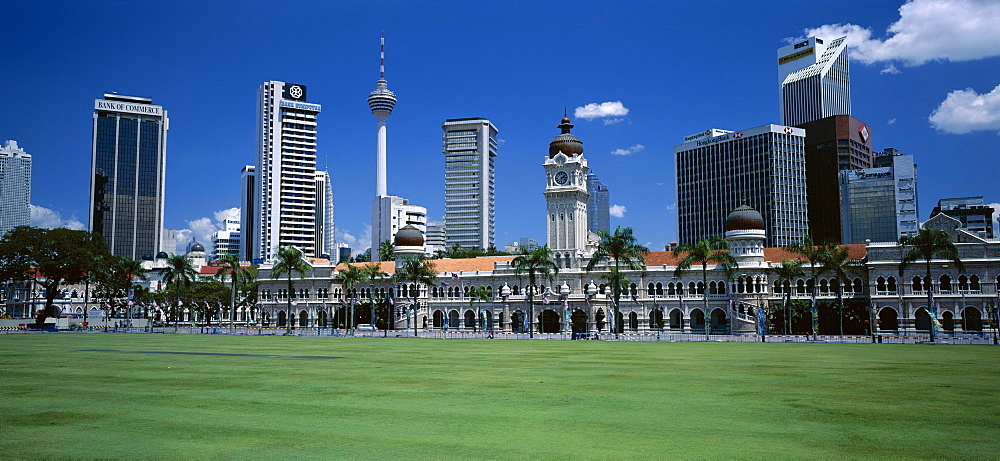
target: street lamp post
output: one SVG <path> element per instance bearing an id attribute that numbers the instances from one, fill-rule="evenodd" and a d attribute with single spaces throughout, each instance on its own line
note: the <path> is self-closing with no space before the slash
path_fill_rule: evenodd
<path id="1" fill-rule="evenodd" d="M 529 332 L 529 339 L 533 339 L 533 297 L 536 291 L 534 286 L 528 285 L 527 292 L 529 300 L 529 311 L 528 315 L 527 324 Z"/>
<path id="2" fill-rule="evenodd" d="M 512 290 L 506 282 L 500 287 L 499 291 L 504 307 L 505 315 L 509 317 L 509 311 L 507 303 Z M 501 322 L 500 326 L 501 332 L 503 327 L 503 326 Z"/>
<path id="3" fill-rule="evenodd" d="M 598 286 L 592 280 L 591 283 L 586 286 L 586 291 L 588 310 L 591 308 L 590 301 L 597 294 L 598 290 Z M 588 317 L 592 314 L 588 311 Z M 583 329 L 586 331 L 586 324 Z"/>

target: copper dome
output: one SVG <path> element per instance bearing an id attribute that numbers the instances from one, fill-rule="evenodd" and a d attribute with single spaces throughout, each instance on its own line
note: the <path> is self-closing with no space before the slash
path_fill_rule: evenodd
<path id="1" fill-rule="evenodd" d="M 565 114 L 562 123 L 558 126 L 563 132 L 556 136 L 550 144 L 549 154 L 550 158 L 554 157 L 558 152 L 563 152 L 566 156 L 582 155 L 584 151 L 582 142 L 574 135 L 570 132 L 574 125 L 570 124 L 570 120 Z"/>
<path id="2" fill-rule="evenodd" d="M 424 237 L 422 231 L 411 225 L 407 225 L 397 231 L 394 241 L 394 246 L 424 246 Z"/>
<path id="3" fill-rule="evenodd" d="M 749 230 L 765 230 L 765 224 L 762 215 L 756 210 L 746 205 L 742 205 L 731 212 L 728 216 L 726 222 L 726 231 Z"/>

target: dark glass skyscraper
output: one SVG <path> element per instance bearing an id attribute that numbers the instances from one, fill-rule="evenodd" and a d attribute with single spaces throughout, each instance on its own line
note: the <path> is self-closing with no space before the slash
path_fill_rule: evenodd
<path id="1" fill-rule="evenodd" d="M 594 232 L 600 230 L 610 233 L 610 206 L 609 191 L 608 187 L 599 180 L 596 174 L 592 173 L 588 173 L 587 178 L 587 187 L 589 195 L 588 212 L 588 227 L 590 232 Z"/>
<path id="2" fill-rule="evenodd" d="M 93 120 L 91 200 L 89 226 L 90 230 L 104 237 L 113 255 L 136 259 L 160 252 L 160 235 L 163 227 L 166 136 L 169 124 L 167 112 L 147 98 L 105 94 L 103 99 L 95 100 Z"/>

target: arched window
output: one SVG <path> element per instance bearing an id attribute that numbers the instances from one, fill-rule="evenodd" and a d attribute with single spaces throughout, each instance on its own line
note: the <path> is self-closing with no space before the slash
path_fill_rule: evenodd
<path id="1" fill-rule="evenodd" d="M 960 275 L 958 281 L 959 290 L 962 291 L 968 291 L 969 289 L 967 276 L 963 275 Z"/>
<path id="2" fill-rule="evenodd" d="M 804 294 L 806 291 L 806 287 L 804 282 L 801 278 L 797 282 L 796 289 L 796 293 L 799 294 Z"/>
<path id="3" fill-rule="evenodd" d="M 914 276 L 912 280 L 912 290 L 916 292 L 917 291 L 924 291 L 923 284 L 921 278 L 917 276 Z"/>
<path id="4" fill-rule="evenodd" d="M 863 285 L 863 281 L 859 278 L 855 278 L 853 281 L 853 292 L 857 294 L 863 293 L 864 291 Z"/>
<path id="5" fill-rule="evenodd" d="M 651 281 L 647 286 L 647 295 L 650 296 L 654 296 L 655 294 L 655 286 Z"/>
<path id="6" fill-rule="evenodd" d="M 940 285 L 939 289 L 943 292 L 948 292 L 952 290 L 952 286 L 950 277 L 946 274 L 940 277 Z"/>
<path id="7" fill-rule="evenodd" d="M 979 292 L 981 290 L 979 278 L 977 275 L 972 275 L 970 278 L 970 290 Z"/>
<path id="8" fill-rule="evenodd" d="M 630 294 L 633 296 L 637 296 L 638 294 L 637 284 L 633 282 L 630 286 Z"/>
<path id="9" fill-rule="evenodd" d="M 821 279 L 820 282 L 820 293 L 828 293 L 829 291 L 828 281 L 825 279 Z"/>
<path id="10" fill-rule="evenodd" d="M 689 282 L 688 287 L 688 293 L 693 294 L 694 294 L 698 293 L 696 286 L 694 282 Z"/>
<path id="11" fill-rule="evenodd" d="M 878 277 L 876 280 L 876 291 L 878 292 L 882 292 L 887 291 L 885 283 L 886 283 L 886 281 L 884 277 Z"/>
<path id="12" fill-rule="evenodd" d="M 699 294 L 704 295 L 705 293 L 705 287 L 703 283 L 702 282 L 698 282 L 696 286 L 696 293 Z"/>
<path id="13" fill-rule="evenodd" d="M 672 282 L 668 284 L 667 289 L 667 294 L 671 296 L 676 294 L 676 292 L 674 282 L 673 284 Z"/>
<path id="14" fill-rule="evenodd" d="M 896 280 L 895 278 L 890 276 L 887 280 L 887 290 L 891 293 L 896 293 L 897 291 Z"/>
<path id="15" fill-rule="evenodd" d="M 715 281 L 713 281 L 709 283 L 709 294 L 717 294 L 717 286 Z"/>
<path id="16" fill-rule="evenodd" d="M 665 293 L 663 291 L 663 287 L 662 283 L 658 282 L 657 284 L 656 282 L 656 295 L 661 296 Z"/>

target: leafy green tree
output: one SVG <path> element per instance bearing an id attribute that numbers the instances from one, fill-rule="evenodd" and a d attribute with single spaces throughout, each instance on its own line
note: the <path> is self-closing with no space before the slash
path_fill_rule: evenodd
<path id="1" fill-rule="evenodd" d="M 176 326 L 178 311 L 177 311 L 180 304 L 181 290 L 191 285 L 197 277 L 197 273 L 194 269 L 189 259 L 184 255 L 170 255 L 166 260 L 167 266 L 163 271 L 163 280 L 166 285 L 168 290 L 172 287 L 174 292 L 174 302 L 171 302 L 170 314 L 168 318 L 168 325 L 170 320 L 174 321 Z"/>
<path id="2" fill-rule="evenodd" d="M 369 263 L 362 267 L 362 270 L 365 275 L 367 281 L 374 285 L 374 283 L 383 280 L 389 276 L 389 275 L 381 270 L 380 264 L 376 263 Z M 373 326 L 375 323 L 375 314 L 374 310 L 375 302 L 375 294 L 373 288 L 371 308 L 369 312 L 370 314 L 370 322 Z"/>
<path id="3" fill-rule="evenodd" d="M 807 234 L 803 236 L 803 243 L 797 243 L 785 246 L 785 250 L 795 253 L 804 258 L 808 266 L 810 289 L 810 308 L 813 340 L 818 339 L 818 307 L 816 299 L 817 297 L 817 280 L 826 269 L 824 263 L 828 258 L 829 247 L 825 245 L 821 245 L 814 242 L 811 236 Z"/>
<path id="4" fill-rule="evenodd" d="M 407 258 L 403 263 L 396 271 L 393 277 L 397 281 L 404 283 L 410 282 L 414 285 L 414 289 L 409 291 L 413 299 L 412 310 L 413 308 L 413 319 L 414 335 L 417 336 L 417 324 L 418 312 L 417 305 L 421 283 L 428 287 L 436 285 L 437 278 L 433 263 L 422 255 L 415 258 Z"/>
<path id="5" fill-rule="evenodd" d="M 933 296 L 933 285 L 931 277 L 931 261 L 936 257 L 952 261 L 960 271 L 964 271 L 964 264 L 959 258 L 957 248 L 948 233 L 937 229 L 921 228 L 916 236 L 905 236 L 900 239 L 901 244 L 908 249 L 899 266 L 899 274 L 902 278 L 905 269 L 921 259 L 924 263 L 928 310 L 933 322 L 930 329 L 930 341 L 934 342 L 936 338 L 937 320 L 937 312 Z"/>
<path id="6" fill-rule="evenodd" d="M 59 291 L 59 285 L 83 282 L 90 272 L 96 270 L 98 258 L 109 253 L 103 238 L 99 234 L 62 228 L 54 229 L 43 229 L 27 226 L 18 226 L 0 238 L 0 281 L 23 282 L 34 279 L 45 291 L 45 305 L 37 317 L 36 323 L 43 323 L 47 317 L 59 314 L 54 305 L 54 300 Z"/>
<path id="7" fill-rule="evenodd" d="M 366 277 L 360 266 L 348 264 L 343 270 L 338 271 L 335 280 L 341 284 L 345 294 L 349 299 L 349 311 L 347 314 L 345 328 L 353 328 L 354 320 L 354 316 L 355 296 L 352 295 L 358 286 L 364 281 Z"/>
<path id="8" fill-rule="evenodd" d="M 287 273 L 288 296 L 287 300 L 286 321 L 289 333 L 292 329 L 292 307 L 291 302 L 295 292 L 292 277 L 293 273 L 297 273 L 302 280 L 312 267 L 304 260 L 302 252 L 298 249 L 291 246 L 278 248 L 276 255 L 276 261 L 271 270 L 271 278 L 278 278 Z"/>
<path id="9" fill-rule="evenodd" d="M 601 239 L 585 270 L 590 272 L 600 263 L 606 261 L 613 263 L 615 273 L 621 274 L 622 266 L 632 270 L 645 270 L 646 266 L 643 255 L 649 253 L 649 249 L 639 244 L 633 236 L 633 231 L 631 227 L 623 228 L 619 225 L 613 234 L 599 229 L 595 232 Z M 619 306 L 623 285 L 621 285 L 619 276 L 610 280 L 614 304 L 613 321 L 614 330 L 617 334 L 622 331 L 622 326 L 618 320 Z"/>
<path id="10" fill-rule="evenodd" d="M 105 309 L 110 317 L 115 309 L 127 304 L 126 300 L 131 301 L 130 293 L 137 287 L 136 280 L 147 280 L 147 272 L 141 261 L 129 258 L 110 255 L 98 257 L 98 268 L 94 270 L 92 279 L 95 283 L 95 296 L 106 300 Z"/>
<path id="11" fill-rule="evenodd" d="M 390 261 L 394 260 L 394 246 L 392 240 L 386 239 L 379 244 L 378 249 L 379 261 Z"/>
<path id="12" fill-rule="evenodd" d="M 727 278 L 731 278 L 738 268 L 738 264 L 735 258 L 728 252 L 729 248 L 728 242 L 720 236 L 714 236 L 709 238 L 700 240 L 694 244 L 681 244 L 673 252 L 674 257 L 681 258 L 673 274 L 677 277 L 691 269 L 692 265 L 697 264 L 701 266 L 703 293 L 703 310 L 705 317 L 705 334 L 707 340 L 710 336 L 711 324 L 708 306 L 708 299 L 707 264 L 713 263 L 723 268 Z"/>
<path id="13" fill-rule="evenodd" d="M 536 289 L 537 291 L 536 277 L 541 276 L 547 279 L 551 279 L 551 277 L 558 274 L 559 269 L 553 260 L 552 250 L 546 246 L 535 249 L 535 250 L 528 253 L 518 256 L 511 261 L 511 263 L 516 275 L 527 273 L 529 282 L 529 286 L 526 290 L 528 295 L 529 303 L 528 325 L 529 331 L 529 337 L 533 337 L 534 328 L 533 327 L 534 320 L 533 315 L 533 299 Z"/>
<path id="14" fill-rule="evenodd" d="M 213 318 L 219 310 L 219 306 L 222 302 L 230 293 L 230 289 L 222 282 L 215 280 L 197 281 L 192 283 L 188 293 L 192 301 L 192 305 L 188 307 L 199 313 L 199 317 L 206 320 L 208 326 L 211 326 Z"/>
<path id="15" fill-rule="evenodd" d="M 786 303 L 782 312 L 783 323 L 787 322 L 787 333 L 791 335 L 791 316 L 791 292 L 794 282 L 800 277 L 804 275 L 801 261 L 784 261 L 778 266 L 769 267 L 768 271 L 776 275 L 776 284 L 783 287 L 785 293 Z"/>

